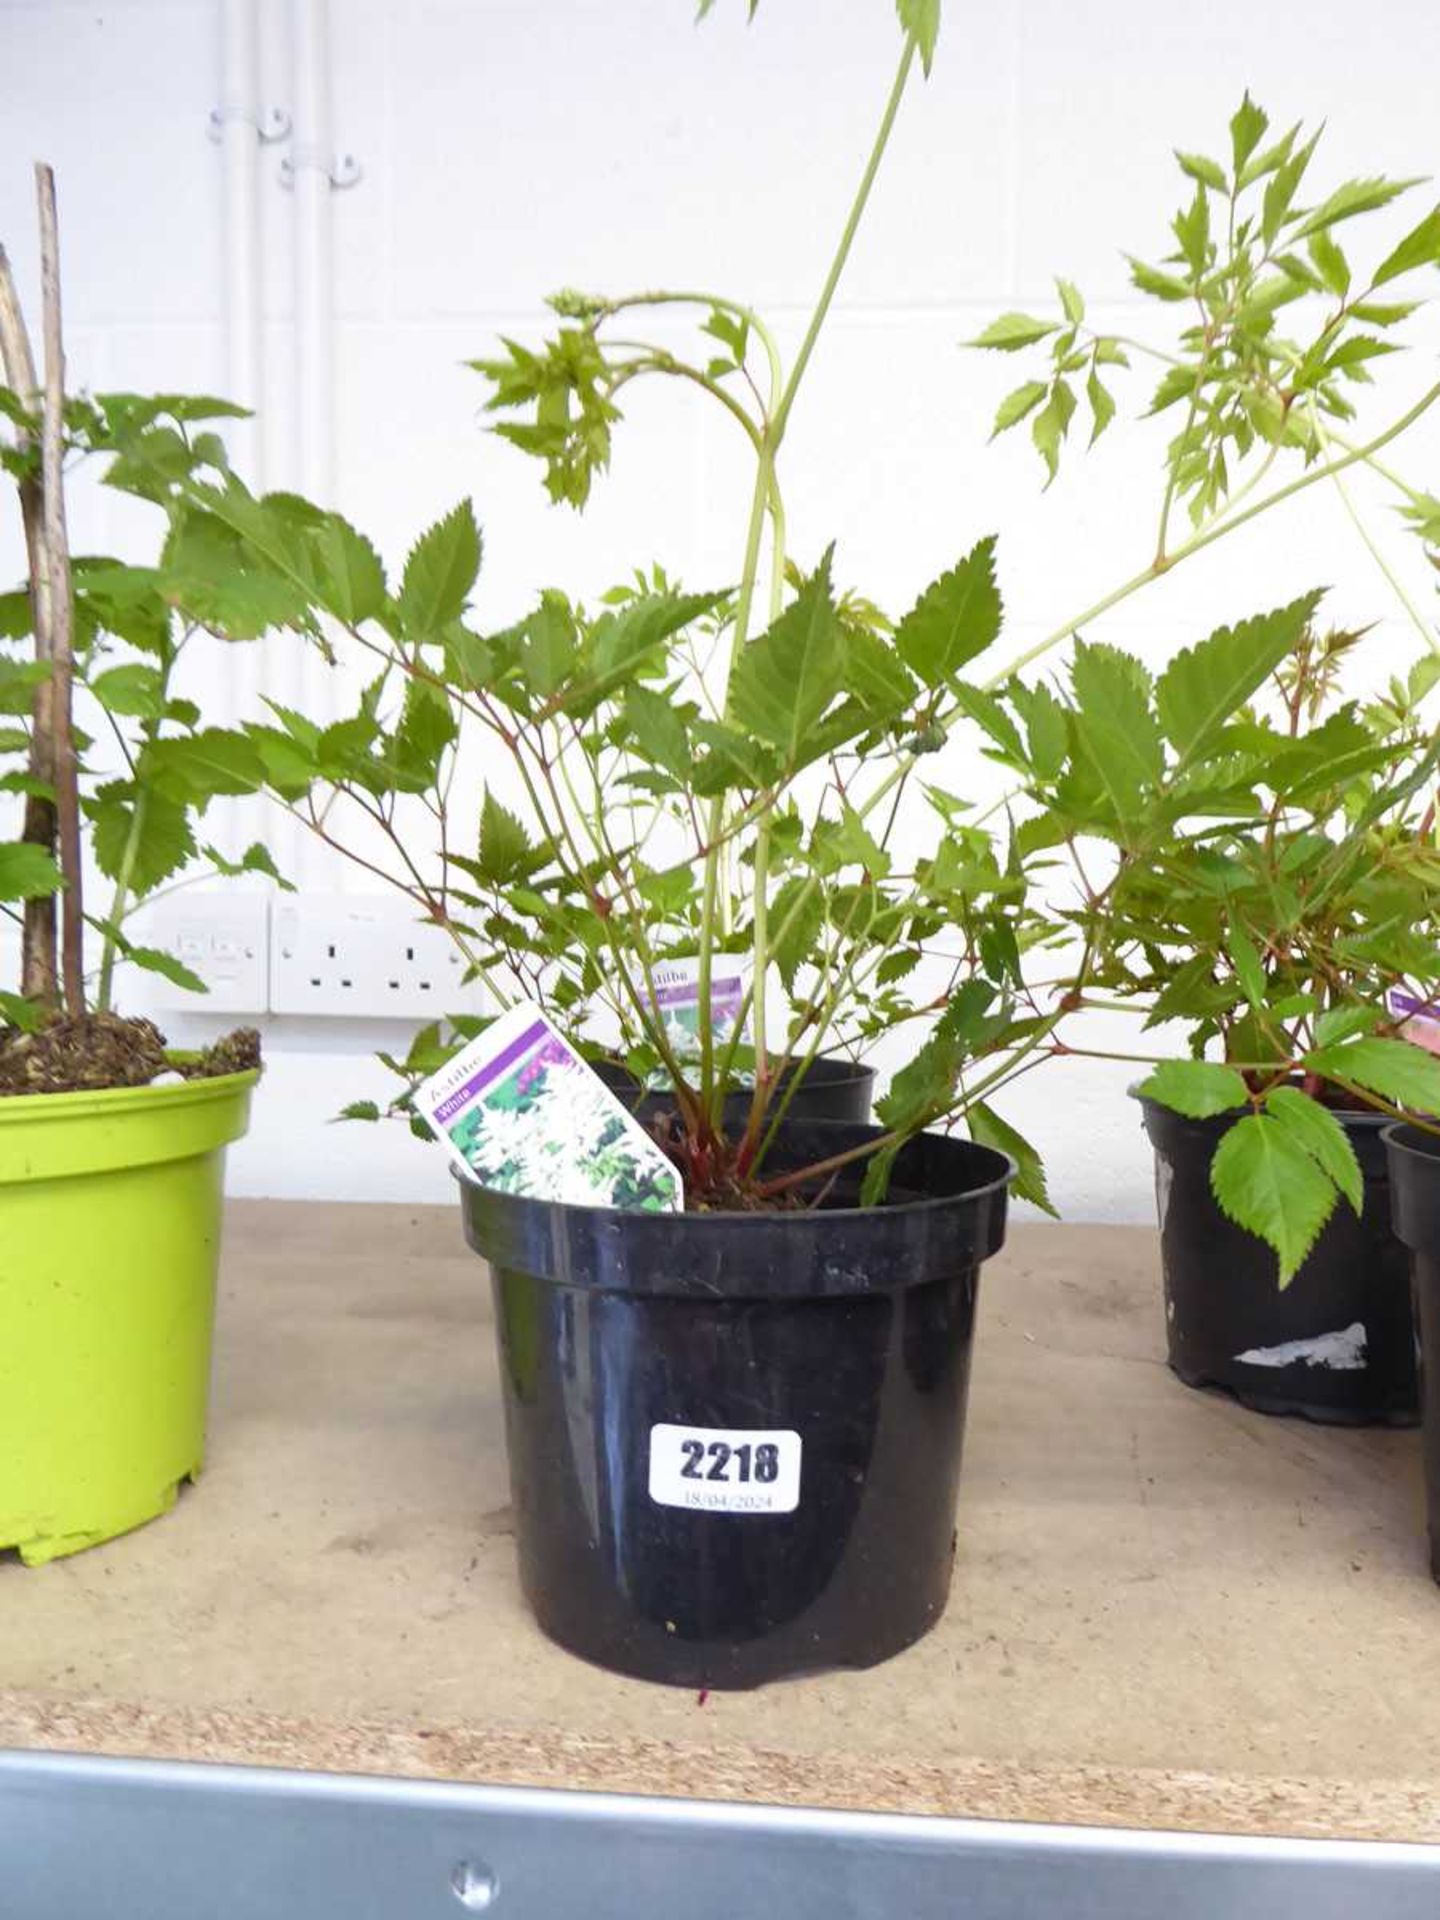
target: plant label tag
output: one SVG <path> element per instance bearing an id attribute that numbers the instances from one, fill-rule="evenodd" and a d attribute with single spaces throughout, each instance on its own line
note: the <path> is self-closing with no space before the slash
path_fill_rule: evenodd
<path id="1" fill-rule="evenodd" d="M 683 1186 L 677 1168 L 537 1006 L 522 1002 L 500 1016 L 415 1092 L 415 1106 L 436 1132 L 464 1177 L 497 1191 L 554 1203 L 658 1212 L 683 1211 Z"/>
<path id="2" fill-rule="evenodd" d="M 1401 1031 L 1405 1038 L 1433 1054 L 1440 1055 L 1440 1004 L 1424 1001 L 1399 989 L 1391 988 L 1386 992 L 1386 1006 L 1391 1015 L 1404 1021 Z"/>
<path id="3" fill-rule="evenodd" d="M 741 1514 L 777 1514 L 793 1512 L 799 1504 L 803 1447 L 800 1434 L 793 1430 L 726 1430 L 661 1423 L 650 1428 L 649 1495 L 656 1504 L 705 1511 Z"/>
<path id="4" fill-rule="evenodd" d="M 664 961 L 653 968 L 657 1012 L 664 1024 L 668 1042 L 679 1059 L 698 1059 L 700 1051 L 699 959 L 693 957 Z M 728 1045 L 739 1023 L 747 989 L 749 973 L 749 960 L 739 956 L 717 955 L 713 959 L 710 984 L 710 1001 L 715 1045 Z"/>

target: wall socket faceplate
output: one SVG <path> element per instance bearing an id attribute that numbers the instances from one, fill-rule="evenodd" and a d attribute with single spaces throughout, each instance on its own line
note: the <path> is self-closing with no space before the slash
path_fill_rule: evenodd
<path id="1" fill-rule="evenodd" d="M 409 920 L 384 896 L 306 894 L 274 898 L 270 908 L 270 1010 L 277 1015 L 413 1020 L 483 1010 L 483 996 L 477 984 L 463 985 L 464 962 L 443 929 Z"/>
<path id="2" fill-rule="evenodd" d="M 269 895 L 263 891 L 187 889 L 142 910 L 127 932 L 133 943 L 168 951 L 205 982 L 209 992 L 197 995 L 147 970 L 127 966 L 120 1001 L 123 1008 L 144 1007 L 200 1014 L 263 1014 L 269 1006 Z"/>

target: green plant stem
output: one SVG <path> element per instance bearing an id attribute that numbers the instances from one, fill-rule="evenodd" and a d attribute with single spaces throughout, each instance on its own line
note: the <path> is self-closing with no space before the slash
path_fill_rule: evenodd
<path id="1" fill-rule="evenodd" d="M 1335 488 L 1347 515 L 1367 550 L 1430 653 L 1440 656 L 1440 642 L 1423 617 L 1403 584 L 1385 557 L 1357 509 L 1341 474 L 1337 471 L 1333 476 Z M 1332 442 L 1320 416 L 1312 393 L 1308 407 L 1313 431 L 1320 446 L 1328 453 Z"/>
<path id="2" fill-rule="evenodd" d="M 1172 461 L 1163 495 L 1155 553 L 1155 565 L 1158 570 L 1166 565 L 1169 522 L 1178 484 L 1177 468 Z M 1207 326 L 1205 348 L 1197 369 L 1185 424 L 1177 443 L 1187 442 L 1199 410 L 1202 386 L 1213 357 L 1214 341 L 1211 329 Z"/>
<path id="3" fill-rule="evenodd" d="M 694 1116 L 694 1103 L 684 1072 L 665 1035 L 663 1022 L 655 1015 L 653 991 L 648 998 L 632 977 L 621 942 L 608 916 L 600 919 L 614 962 L 642 1029 L 655 1047 L 673 1083 L 678 1103 L 688 1122 Z M 529 743 L 554 805 L 558 832 L 549 830 L 549 819 L 519 747 L 519 736 L 512 758 L 520 772 L 533 813 L 555 845 L 562 839 L 574 863 L 573 879 L 583 884 L 586 862 L 571 833 L 565 807 L 561 801 L 545 756 L 534 742 Z"/>
<path id="4" fill-rule="evenodd" d="M 1227 513 L 1220 521 L 1207 526 L 1173 551 L 1163 566 L 1150 565 L 1016 658 L 1004 669 L 982 683 L 983 690 L 991 691 L 1079 630 L 1185 560 L 1259 516 L 1321 482 L 1370 457 L 1403 434 L 1440 399 L 1440 383 L 1436 383 L 1384 431 L 1365 444 L 1344 453 L 1339 458 L 1304 473 L 1238 513 Z M 957 712 L 950 725 L 961 716 Z"/>
<path id="5" fill-rule="evenodd" d="M 613 315 L 634 308 L 643 307 L 650 308 L 672 305 L 706 306 L 729 312 L 745 322 L 761 342 L 769 363 L 772 385 L 778 392 L 781 380 L 781 364 L 777 345 L 772 333 L 760 314 L 756 310 L 727 297 L 686 290 L 654 290 L 631 295 L 606 304 L 606 312 Z"/>
<path id="6" fill-rule="evenodd" d="M 833 1020 L 842 994 L 849 988 L 855 977 L 858 953 L 858 948 L 839 971 L 813 1022 L 813 1036 L 801 1061 L 777 1101 L 767 1129 L 749 1163 L 750 1169 L 757 1170 L 765 1161 L 792 1102 L 817 1058 Z M 765 1112 L 762 1106 L 758 1120 L 753 1109 L 751 1118 L 752 1136 L 757 1135 Z M 850 938 L 850 922 L 855 910 L 853 905 L 841 938 Z M 873 925 L 877 907 L 873 898 L 869 923 Z M 786 1066 L 793 1064 L 793 1054 L 787 1050 Z M 869 931 L 868 926 L 857 938 L 862 940 Z"/>
<path id="7" fill-rule="evenodd" d="M 1328 440 L 1345 451 L 1360 453 L 1366 465 L 1395 489 L 1405 495 L 1412 504 L 1419 504 L 1426 498 L 1422 491 L 1410 485 L 1402 476 L 1386 463 L 1364 454 L 1345 436 L 1332 427 L 1327 429 Z"/>
<path id="8" fill-rule="evenodd" d="M 625 896 L 626 904 L 632 919 L 635 950 L 650 1007 L 658 1007 L 658 996 L 654 975 L 654 957 L 645 935 L 643 907 L 630 882 L 623 860 L 613 845 L 604 818 L 604 797 L 598 777 L 594 777 L 596 806 L 593 820 L 587 819 L 592 843 L 601 857 L 608 861 Z M 586 817 L 584 808 L 571 778 L 563 747 L 556 759 L 566 791 L 577 814 Z M 678 1066 L 678 1057 L 671 1053 L 666 1059 L 667 1069 L 674 1075 L 673 1060 Z M 682 1088 L 688 1096 L 683 1076 L 677 1080 L 677 1095 Z"/>
<path id="9" fill-rule="evenodd" d="M 117 954 L 119 932 L 128 909 L 131 887 L 146 816 L 148 795 L 145 787 L 138 787 L 132 808 L 130 825 L 113 892 L 109 917 L 103 934 L 102 953 L 96 996 L 97 1009 L 102 1012 L 112 1011 L 113 978 Z"/>
<path id="10" fill-rule="evenodd" d="M 794 401 L 831 308 L 891 135 L 915 56 L 914 38 L 908 35 L 876 135 L 820 293 L 795 360 L 764 433 L 757 469 L 727 672 L 725 710 L 728 715 L 735 670 L 748 637 L 764 518 L 778 492 L 776 463 Z M 721 854 L 714 844 L 724 825 L 723 797 L 717 797 L 710 810 L 707 835 L 713 849 L 707 854 L 702 899 L 698 980 L 702 1093 L 713 1119 L 718 1114 L 721 1091 L 715 1080 L 714 1036 L 710 1001 Z M 764 911 L 753 916 L 760 943 L 753 957 L 752 986 L 757 1010 L 765 993 L 764 969 L 769 963 Z M 778 547 L 779 571 L 783 582 L 783 546 Z M 761 820 L 760 835 L 767 833 L 768 815 Z M 783 516 L 775 531 L 783 542 Z M 772 377 L 778 370 L 778 362 L 772 359 Z M 757 1075 L 757 1100 L 763 1099 Z"/>
<path id="11" fill-rule="evenodd" d="M 767 986 L 771 950 L 768 941 L 768 898 L 773 808 L 762 813 L 756 831 L 752 900 L 752 972 L 753 1024 L 756 1070 L 751 1130 L 758 1129 L 769 1081 L 767 1038 L 768 995 Z M 770 623 L 779 617 L 783 599 L 785 551 L 785 512 L 778 482 L 773 473 L 768 509 L 772 539 L 770 593 Z M 726 1065 L 733 1060 L 734 1048 L 743 1024 L 737 1018 Z"/>
<path id="12" fill-rule="evenodd" d="M 712 800 L 707 819 L 707 847 L 703 883 L 697 979 L 701 1096 L 712 1125 L 718 1117 L 719 1093 L 714 1081 L 714 1038 L 711 1005 L 715 928 L 722 856 L 720 838 L 724 825 L 724 796 L 718 795 Z M 733 625 L 729 662 L 727 667 L 725 713 L 729 712 L 729 690 L 738 658 L 747 640 L 769 495 L 774 481 L 774 451 L 767 434 L 758 462 Z"/>
<path id="13" fill-rule="evenodd" d="M 616 343 L 628 347 L 643 348 L 649 357 L 646 362 L 625 369 L 609 390 L 612 397 L 630 380 L 648 373 L 661 373 L 688 380 L 716 399 L 742 428 L 753 451 L 760 452 L 761 432 L 743 406 L 716 381 L 698 369 L 673 356 L 639 342 Z"/>
<path id="14" fill-rule="evenodd" d="M 894 126 L 914 60 L 916 43 L 908 35 L 880 124 L 831 265 L 785 387 L 774 423 L 774 444 L 778 446 L 796 396 L 832 304 Z"/>

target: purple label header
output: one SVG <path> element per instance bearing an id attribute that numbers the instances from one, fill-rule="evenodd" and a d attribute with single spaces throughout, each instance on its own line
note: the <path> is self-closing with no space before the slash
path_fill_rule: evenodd
<path id="1" fill-rule="evenodd" d="M 1440 1019 L 1440 1003 L 1426 1002 L 1397 989 L 1392 989 L 1387 996 L 1389 1010 L 1394 1014 L 1434 1019 Z"/>
<path id="2" fill-rule="evenodd" d="M 539 1043 L 550 1038 L 548 1027 L 537 1021 L 435 1107 L 435 1120 L 443 1126 L 474 1098 L 512 1067 Z"/>

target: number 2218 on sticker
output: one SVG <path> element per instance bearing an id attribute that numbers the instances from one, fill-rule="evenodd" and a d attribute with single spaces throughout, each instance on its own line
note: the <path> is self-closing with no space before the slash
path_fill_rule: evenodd
<path id="1" fill-rule="evenodd" d="M 795 1511 L 799 1503 L 803 1441 L 794 1430 L 724 1430 L 660 1423 L 650 1428 L 649 1495 L 657 1504 L 703 1511 L 743 1514 L 777 1514 Z"/>

